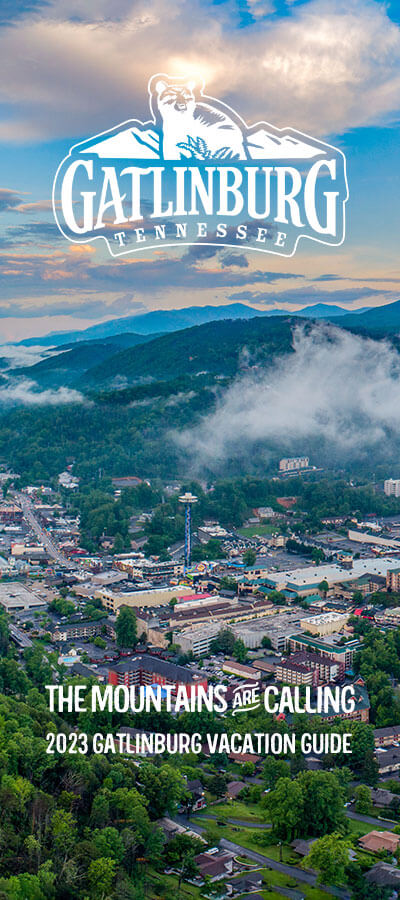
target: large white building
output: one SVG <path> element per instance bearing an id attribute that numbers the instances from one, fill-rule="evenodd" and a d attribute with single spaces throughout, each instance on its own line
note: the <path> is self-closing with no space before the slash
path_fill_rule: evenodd
<path id="1" fill-rule="evenodd" d="M 384 492 L 387 496 L 391 496 L 400 497 L 400 479 L 395 479 L 391 478 L 384 481 Z"/>
<path id="2" fill-rule="evenodd" d="M 278 572 L 269 572 L 263 582 L 272 589 L 280 590 L 289 589 L 295 590 L 302 595 L 314 593 L 320 583 L 326 579 L 330 588 L 341 582 L 349 582 L 354 581 L 367 574 L 386 577 L 387 571 L 393 567 L 393 558 L 387 557 L 354 559 L 350 570 L 336 564 L 329 564 L 317 566 L 313 566 Z"/>
<path id="3" fill-rule="evenodd" d="M 329 612 L 319 615 L 305 617 L 301 619 L 300 625 L 302 630 L 310 632 L 311 634 L 328 635 L 340 631 L 341 629 L 347 622 L 349 617 L 349 613 L 340 614 L 342 613 Z"/>
<path id="4" fill-rule="evenodd" d="M 294 471 L 309 467 L 309 457 L 298 457 L 296 458 L 284 458 L 280 460 L 279 465 L 279 472 L 287 472 Z"/>

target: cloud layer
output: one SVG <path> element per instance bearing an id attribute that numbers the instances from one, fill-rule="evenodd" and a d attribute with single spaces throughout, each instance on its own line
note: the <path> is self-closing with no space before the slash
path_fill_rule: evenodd
<path id="1" fill-rule="evenodd" d="M 360 125 L 388 121 L 399 106 L 400 78 L 400 28 L 390 19 L 384 5 L 370 0 L 315 0 L 288 7 L 285 17 L 275 15 L 275 3 L 251 2 L 246 23 L 240 22 L 239 3 L 212 4 L 207 0 L 133 0 L 126 2 L 54 1 L 44 5 L 19 3 L 17 27 L 3 27 L 0 37 L 1 100 L 9 106 L 9 116 L 0 127 L 0 139 L 22 141 L 96 133 L 130 117 L 148 117 L 146 86 L 153 69 L 174 74 L 203 74 L 209 92 L 230 103 L 251 123 L 263 118 L 281 127 L 290 125 L 317 135 L 338 132 Z"/>
<path id="2" fill-rule="evenodd" d="M 378 454 L 380 443 L 400 439 L 400 356 L 390 344 L 362 338 L 328 325 L 296 327 L 293 337 L 293 353 L 279 359 L 269 370 L 254 370 L 237 379 L 218 404 L 216 410 L 195 429 L 184 432 L 178 439 L 180 444 L 201 465 L 214 470 L 226 461 L 252 454 L 255 446 L 282 453 L 291 451 L 300 456 L 309 441 L 320 441 L 322 445 L 351 458 L 371 448 Z"/>

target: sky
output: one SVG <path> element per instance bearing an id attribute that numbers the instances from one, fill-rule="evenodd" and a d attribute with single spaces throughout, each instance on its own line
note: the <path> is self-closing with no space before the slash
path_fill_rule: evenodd
<path id="1" fill-rule="evenodd" d="M 57 331 L 83 328 L 100 321 L 156 309 L 243 302 L 265 311 L 281 307 L 293 310 L 321 301 L 351 309 L 393 302 L 400 298 L 399 240 L 400 236 L 400 0 L 384 3 L 371 0 L 135 0 L 0 0 L 0 343 Z M 249 125 L 261 119 L 279 128 L 289 126 L 334 144 L 346 153 L 349 189 L 345 243 L 333 248 L 302 240 L 292 258 L 260 254 L 233 254 L 218 248 L 206 255 L 173 248 L 113 260 L 101 242 L 72 246 L 57 230 L 51 207 L 52 184 L 57 167 L 72 145 L 131 118 L 148 119 L 147 82 L 155 71 L 204 77 L 207 93 L 233 106 Z"/>

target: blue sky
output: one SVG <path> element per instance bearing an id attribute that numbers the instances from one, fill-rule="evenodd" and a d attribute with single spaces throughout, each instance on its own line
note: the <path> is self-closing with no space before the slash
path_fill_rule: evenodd
<path id="1" fill-rule="evenodd" d="M 0 279 L 0 341 L 85 326 L 109 318 L 147 309 L 228 303 L 240 300 L 267 310 L 279 305 L 291 309 L 321 301 L 352 308 L 391 302 L 400 298 L 399 240 L 400 236 L 399 170 L 400 90 L 400 2 L 382 4 L 372 0 L 167 0 L 3 0 L 0 4 Z M 303 240 L 293 258 L 247 254 L 239 260 L 222 250 L 205 259 L 179 249 L 114 260 L 97 244 L 74 248 L 57 232 L 50 205 L 53 176 L 70 145 L 130 118 L 148 118 L 147 81 L 155 70 L 182 75 L 203 74 L 207 92 L 232 105 L 249 124 L 262 119 L 278 127 L 290 126 L 334 143 L 346 152 L 350 193 L 345 244 L 329 248 Z"/>

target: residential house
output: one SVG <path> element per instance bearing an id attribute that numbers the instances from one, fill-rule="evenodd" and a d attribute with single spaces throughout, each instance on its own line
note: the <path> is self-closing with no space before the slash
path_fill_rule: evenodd
<path id="1" fill-rule="evenodd" d="M 364 849 L 371 852 L 377 852 L 385 850 L 393 854 L 397 849 L 400 842 L 400 836 L 387 831 L 381 832 L 374 830 L 359 838 L 359 844 Z"/>
<path id="2" fill-rule="evenodd" d="M 263 882 L 262 876 L 260 872 L 254 872 L 243 875 L 243 877 L 227 882 L 226 886 L 228 895 L 230 897 L 235 897 L 242 894 L 245 890 L 251 892 L 257 888 L 262 886 Z"/>
<path id="3" fill-rule="evenodd" d="M 199 854 L 194 859 L 199 871 L 202 882 L 207 875 L 212 882 L 220 880 L 232 874 L 234 867 L 234 854 L 226 850 L 215 848 L 211 849 Z"/>
<path id="4" fill-rule="evenodd" d="M 241 792 L 247 785 L 242 781 L 230 781 L 227 786 L 227 795 L 230 800 L 236 799 Z"/>

